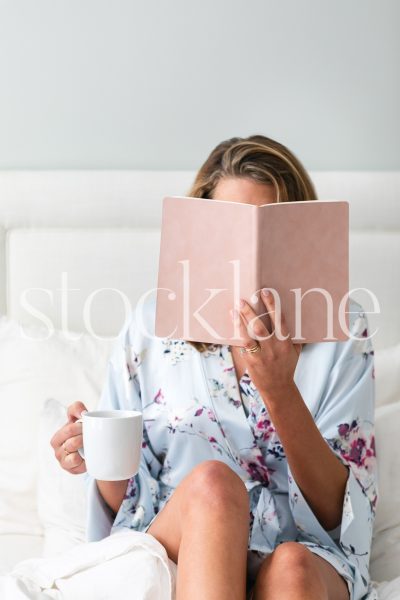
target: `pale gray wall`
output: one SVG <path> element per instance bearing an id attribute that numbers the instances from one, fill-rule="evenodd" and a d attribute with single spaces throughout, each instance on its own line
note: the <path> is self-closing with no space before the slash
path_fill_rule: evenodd
<path id="1" fill-rule="evenodd" d="M 400 68 L 400 0 L 158 0 L 0 0 L 0 169 L 72 168 L 197 169 L 217 142 L 230 136 L 263 133 L 289 146 L 309 169 L 387 170 L 400 168 Z"/>

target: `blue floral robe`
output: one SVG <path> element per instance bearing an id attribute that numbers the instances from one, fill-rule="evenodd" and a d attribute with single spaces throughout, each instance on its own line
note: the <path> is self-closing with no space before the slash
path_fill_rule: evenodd
<path id="1" fill-rule="evenodd" d="M 250 497 L 248 556 L 248 572 L 254 575 L 262 559 L 283 541 L 292 540 L 300 542 L 332 564 L 347 581 L 352 600 L 377 598 L 369 579 L 369 562 L 373 523 L 377 499 L 377 476 L 374 440 L 374 354 L 371 340 L 367 339 L 367 318 L 361 306 L 350 298 L 350 330 L 354 338 L 343 342 L 314 343 L 303 346 L 295 371 L 294 380 L 325 441 L 348 469 L 348 478 L 344 498 L 341 523 L 335 530 L 327 531 L 319 522 L 297 484 L 285 456 L 285 452 L 264 403 L 246 371 L 238 382 L 230 348 L 220 345 L 201 353 L 185 341 L 154 337 L 155 299 L 146 301 L 139 323 L 137 306 L 120 332 L 108 364 L 106 379 L 98 409 L 140 409 L 144 420 L 142 456 L 139 472 L 129 480 L 126 494 L 116 516 L 103 501 L 92 477 L 85 473 L 88 494 L 87 541 L 99 540 L 123 527 L 145 532 L 181 481 L 200 462 L 211 459 L 223 461 L 242 478 Z"/>

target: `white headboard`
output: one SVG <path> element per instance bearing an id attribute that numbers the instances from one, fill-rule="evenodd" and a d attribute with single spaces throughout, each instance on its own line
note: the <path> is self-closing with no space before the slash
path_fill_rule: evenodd
<path id="1" fill-rule="evenodd" d="M 4 171 L 0 175 L 0 311 L 26 323 L 39 320 L 24 300 L 48 317 L 57 328 L 63 324 L 76 331 L 84 330 L 83 307 L 92 308 L 92 325 L 95 334 L 113 336 L 117 334 L 125 317 L 126 301 L 133 307 L 144 291 L 157 286 L 157 273 L 162 199 L 166 195 L 186 195 L 196 174 L 192 171 Z M 342 199 L 350 201 L 350 288 L 367 287 L 375 293 L 381 305 L 381 315 L 369 315 L 370 328 L 379 330 L 374 339 L 376 349 L 400 342 L 400 172 L 310 172 L 320 199 Z M 361 303 L 366 311 L 373 310 L 372 302 L 364 292 L 355 292 L 351 295 Z"/>

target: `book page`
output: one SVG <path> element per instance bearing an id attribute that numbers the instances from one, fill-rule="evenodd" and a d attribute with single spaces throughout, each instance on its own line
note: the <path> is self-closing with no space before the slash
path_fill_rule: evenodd
<path id="1" fill-rule="evenodd" d="M 339 340 L 347 340 L 347 335 L 343 332 L 338 318 L 340 301 L 349 290 L 348 257 L 348 203 L 344 201 L 315 201 L 270 204 L 259 207 L 259 287 L 270 287 L 275 289 L 281 301 L 281 309 L 286 319 L 291 339 L 304 343 L 323 341 L 326 336 L 330 335 Z M 311 291 L 314 287 L 324 291 Z M 328 326 L 328 319 L 331 324 L 331 330 Z"/>

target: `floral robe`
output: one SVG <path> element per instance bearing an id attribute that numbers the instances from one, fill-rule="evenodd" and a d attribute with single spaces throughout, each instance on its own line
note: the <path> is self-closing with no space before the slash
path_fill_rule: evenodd
<path id="1" fill-rule="evenodd" d="M 284 449 L 260 395 L 246 372 L 238 382 L 229 346 L 216 345 L 202 354 L 184 340 L 154 337 L 155 299 L 146 302 L 140 312 L 137 306 L 120 332 L 109 361 L 106 379 L 98 409 L 136 409 L 142 412 L 144 421 L 141 464 L 138 473 L 129 480 L 126 493 L 116 516 L 100 497 L 95 480 L 85 473 L 88 494 L 87 541 L 99 540 L 123 527 L 145 532 L 181 481 L 200 462 L 211 459 L 223 461 L 242 479 L 249 494 L 250 502 L 248 552 L 248 572 L 254 575 L 262 559 L 280 543 L 289 540 L 300 542 L 332 564 L 348 583 L 351 600 L 377 598 L 369 579 L 369 563 L 373 524 L 377 499 L 377 476 L 374 437 L 374 354 L 371 340 L 367 339 L 367 318 L 361 306 L 350 298 L 350 330 L 354 338 L 346 341 L 313 343 L 303 346 L 295 371 L 294 380 L 326 443 L 349 470 L 343 503 L 341 523 L 335 530 L 327 531 L 319 522 L 297 484 L 286 459 Z"/>

